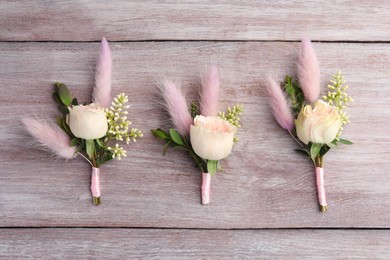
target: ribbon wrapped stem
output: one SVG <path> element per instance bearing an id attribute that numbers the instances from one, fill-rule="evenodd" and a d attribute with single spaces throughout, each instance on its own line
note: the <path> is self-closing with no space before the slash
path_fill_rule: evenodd
<path id="1" fill-rule="evenodd" d="M 316 167 L 316 180 L 318 196 L 320 211 L 322 212 L 326 212 L 328 208 L 327 209 L 326 194 L 324 184 L 324 169 L 321 167 Z"/>
<path id="2" fill-rule="evenodd" d="M 95 205 L 99 205 L 101 204 L 100 191 L 100 169 L 95 167 L 92 167 L 91 180 L 91 190 L 93 198 L 93 204 Z"/>
<path id="3" fill-rule="evenodd" d="M 202 204 L 205 205 L 209 204 L 210 200 L 210 193 L 211 175 L 208 173 L 202 173 L 202 179 L 201 192 Z"/>

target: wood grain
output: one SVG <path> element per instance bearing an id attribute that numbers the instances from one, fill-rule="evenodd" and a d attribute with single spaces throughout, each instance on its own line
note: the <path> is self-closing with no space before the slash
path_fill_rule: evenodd
<path id="1" fill-rule="evenodd" d="M 98 41 L 104 34 L 109 40 L 121 41 L 162 40 L 298 40 L 305 36 L 322 41 L 390 41 L 390 17 L 388 13 L 390 2 L 385 0 L 365 1 L 254 1 L 247 0 L 235 1 L 133 1 L 117 0 L 108 2 L 88 0 L 80 1 L 75 0 L 59 1 L 38 1 L 24 0 L 20 1 L 4 0 L 0 2 L 0 41 Z"/>
<path id="2" fill-rule="evenodd" d="M 129 157 L 120 162 L 107 163 L 102 169 L 102 206 L 92 206 L 89 188 L 90 170 L 87 164 L 79 159 L 65 162 L 27 145 L 31 138 L 21 129 L 19 117 L 34 116 L 41 118 L 54 118 L 58 113 L 51 96 L 53 82 L 62 80 L 81 101 L 89 101 L 93 83 L 93 70 L 98 48 L 98 43 L 0 43 L 3 58 L 0 67 L 0 164 L 0 227 L 69 227 L 175 227 L 198 228 L 361 227 L 390 227 L 390 177 L 387 168 L 390 153 L 388 123 L 390 119 L 390 101 L 389 76 L 390 46 L 386 44 L 314 43 L 322 69 L 323 86 L 340 67 L 346 75 L 350 86 L 349 91 L 355 100 L 349 111 L 352 123 L 345 131 L 345 137 L 355 142 L 353 146 L 331 151 L 325 160 L 326 182 L 330 211 L 325 214 L 318 213 L 313 166 L 307 159 L 292 151 L 296 146 L 287 133 L 280 129 L 272 117 L 262 81 L 269 73 L 278 74 L 281 81 L 286 73 L 293 73 L 298 44 L 275 42 L 135 42 L 133 43 L 111 43 L 114 60 L 114 93 L 125 92 L 130 94 L 132 123 L 144 131 L 145 138 L 129 147 Z M 209 206 L 200 206 L 200 174 L 182 151 L 170 150 L 165 158 L 161 155 L 162 145 L 149 134 L 149 128 L 168 127 L 168 118 L 159 107 L 159 101 L 155 89 L 156 82 L 163 76 L 180 78 L 190 100 L 196 100 L 198 74 L 203 65 L 218 64 L 221 71 L 222 83 L 221 109 L 238 102 L 245 106 L 240 133 L 240 141 L 229 158 L 221 162 L 225 172 L 219 172 L 212 180 L 212 200 Z"/>
<path id="3" fill-rule="evenodd" d="M 390 236 L 389 231 L 381 230 L 233 230 L 170 230 L 148 229 L 103 229 L 4 229 L 0 234 L 0 259 L 35 259 L 43 257 L 49 259 L 67 259 L 76 257 L 80 259 L 90 258 L 97 259 L 250 259 L 372 259 L 387 259 L 390 253 Z"/>

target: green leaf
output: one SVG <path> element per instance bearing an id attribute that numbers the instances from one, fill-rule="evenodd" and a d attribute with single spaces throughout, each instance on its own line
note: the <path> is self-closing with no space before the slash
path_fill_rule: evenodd
<path id="1" fill-rule="evenodd" d="M 319 154 L 321 157 L 325 155 L 331 148 L 331 147 L 327 145 L 323 145 L 321 149 Z"/>
<path id="2" fill-rule="evenodd" d="M 75 106 L 79 105 L 78 104 L 78 100 L 75 98 L 73 98 L 71 104 Z"/>
<path id="3" fill-rule="evenodd" d="M 171 143 L 171 141 L 169 141 L 164 145 L 163 150 L 163 156 L 165 156 L 169 147 L 169 146 Z"/>
<path id="4" fill-rule="evenodd" d="M 85 140 L 83 139 L 79 139 L 80 143 L 81 144 L 77 147 L 76 152 L 77 153 L 84 149 L 85 145 Z"/>
<path id="5" fill-rule="evenodd" d="M 57 125 L 62 128 L 62 123 L 63 117 L 57 117 L 56 120 Z"/>
<path id="6" fill-rule="evenodd" d="M 112 157 L 112 153 L 108 151 L 105 153 L 104 154 L 100 160 L 100 165 L 102 165 L 104 163 L 113 159 Z"/>
<path id="7" fill-rule="evenodd" d="M 104 144 L 102 143 L 100 139 L 95 139 L 96 144 L 100 147 L 103 148 L 105 148 Z"/>
<path id="8" fill-rule="evenodd" d="M 172 139 L 176 144 L 183 145 L 183 141 L 181 136 L 180 135 L 175 129 L 171 128 L 169 131 L 170 135 Z"/>
<path id="9" fill-rule="evenodd" d="M 216 160 L 208 160 L 207 163 L 207 169 L 209 174 L 214 175 L 216 172 L 218 168 L 218 161 Z"/>
<path id="10" fill-rule="evenodd" d="M 288 97 L 291 101 L 292 107 L 294 113 L 299 113 L 301 109 L 304 104 L 304 96 L 302 91 L 297 81 L 295 81 L 292 77 L 287 75 L 285 79 L 284 88 L 286 92 Z"/>
<path id="11" fill-rule="evenodd" d="M 81 145 L 77 147 L 75 154 L 76 154 L 81 151 L 84 147 L 84 145 Z"/>
<path id="12" fill-rule="evenodd" d="M 62 129 L 67 133 L 72 136 L 73 136 L 73 135 L 70 128 L 66 122 L 65 118 L 62 118 Z"/>
<path id="13" fill-rule="evenodd" d="M 70 146 L 74 146 L 78 144 L 79 143 L 79 139 L 77 138 L 73 138 L 70 143 Z"/>
<path id="14" fill-rule="evenodd" d="M 312 160 L 314 161 L 315 159 L 319 154 L 322 147 L 322 144 L 312 143 L 310 150 L 310 155 Z"/>
<path id="15" fill-rule="evenodd" d="M 302 148 L 297 148 L 293 150 L 295 150 L 295 151 L 300 153 L 304 155 L 310 156 L 310 152 L 306 149 Z"/>
<path id="16" fill-rule="evenodd" d="M 92 159 L 94 157 L 95 151 L 95 144 L 93 139 L 89 140 L 85 140 L 86 144 L 86 151 L 90 159 Z"/>
<path id="17" fill-rule="evenodd" d="M 346 145 L 351 145 L 354 143 L 346 139 L 339 139 L 339 142 Z"/>
<path id="18" fill-rule="evenodd" d="M 68 110 L 67 106 L 63 105 L 64 104 L 60 104 L 57 106 L 60 112 L 64 115 L 65 115 L 69 114 L 69 110 Z"/>
<path id="19" fill-rule="evenodd" d="M 60 99 L 65 106 L 69 106 L 72 102 L 72 97 L 65 84 L 58 82 L 55 83 L 56 91 Z"/>
<path id="20" fill-rule="evenodd" d="M 57 92 L 54 92 L 53 95 L 53 99 L 54 99 L 56 103 L 61 104 L 63 104 Z"/>
<path id="21" fill-rule="evenodd" d="M 169 139 L 169 137 L 167 133 L 163 130 L 159 128 L 157 129 L 151 129 L 151 132 L 155 138 L 165 139 Z"/>
<path id="22" fill-rule="evenodd" d="M 196 103 L 192 102 L 191 104 L 191 108 L 190 111 L 191 109 L 191 114 L 192 118 L 194 118 L 198 115 L 200 115 L 200 113 L 199 108 Z"/>
<path id="23" fill-rule="evenodd" d="M 182 145 L 186 148 L 185 149 L 189 151 L 189 150 L 193 150 L 192 149 L 190 142 L 187 137 L 183 137 L 183 141 L 184 145 Z"/>

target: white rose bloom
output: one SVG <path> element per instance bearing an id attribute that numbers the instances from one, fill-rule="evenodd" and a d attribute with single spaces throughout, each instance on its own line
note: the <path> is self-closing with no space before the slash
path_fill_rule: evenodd
<path id="1" fill-rule="evenodd" d="M 94 139 L 98 139 L 106 135 L 108 127 L 106 114 L 103 108 L 101 108 L 93 103 L 86 106 L 81 105 L 69 107 L 69 113 L 67 116 L 67 123 L 70 127 L 71 131 L 76 137 L 89 140 Z"/>
<path id="2" fill-rule="evenodd" d="M 205 159 L 212 160 L 219 160 L 224 158 L 228 156 L 232 149 L 234 141 L 234 136 L 237 130 L 237 128 L 228 122 L 219 117 L 206 117 L 201 115 L 194 118 L 194 122 L 190 129 L 190 136 L 191 144 L 196 154 L 201 157 Z"/>
<path id="3" fill-rule="evenodd" d="M 300 112 L 297 119 L 295 121 L 296 130 L 298 137 L 303 143 L 307 144 L 310 142 L 320 144 L 328 144 L 332 142 L 336 137 L 340 130 L 341 126 L 341 119 L 339 114 L 335 107 L 331 106 L 323 101 L 319 99 L 315 104 L 314 109 L 309 105 L 304 106 Z"/>

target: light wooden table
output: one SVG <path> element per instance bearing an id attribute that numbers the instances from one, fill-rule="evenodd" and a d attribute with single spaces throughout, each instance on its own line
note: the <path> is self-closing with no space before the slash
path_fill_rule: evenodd
<path id="1" fill-rule="evenodd" d="M 0 7 L 0 259 L 76 259 L 80 258 L 163 259 L 301 259 L 354 258 L 385 259 L 390 257 L 390 96 L 390 3 L 386 1 L 234 1 L 172 1 L 12 1 L 2 0 Z M 66 162 L 55 158 L 29 145 L 30 138 L 21 127 L 20 118 L 31 115 L 40 118 L 53 118 L 59 114 L 51 97 L 53 81 L 64 81 L 79 100 L 88 102 L 93 85 L 93 71 L 102 35 L 110 41 L 114 62 L 113 83 L 114 93 L 125 92 L 129 94 L 131 119 L 145 134 L 143 139 L 129 147 L 129 157 L 119 162 L 108 163 L 102 167 L 102 206 L 92 206 L 89 189 L 90 169 L 86 163 L 78 159 Z M 286 73 L 294 74 L 299 41 L 305 35 L 313 40 L 321 68 L 324 92 L 330 77 L 340 69 L 346 74 L 350 93 L 355 99 L 349 110 L 352 122 L 346 129 L 343 136 L 355 142 L 353 146 L 333 150 L 326 158 L 326 184 L 330 212 L 320 213 L 317 208 L 315 178 L 312 163 L 293 151 L 295 144 L 273 119 L 267 101 L 263 81 L 270 72 L 281 81 Z M 200 205 L 200 174 L 184 153 L 172 149 L 166 157 L 161 155 L 162 145 L 149 134 L 150 128 L 167 127 L 168 117 L 159 107 L 154 87 L 163 76 L 181 79 L 190 98 L 195 98 L 200 68 L 214 63 L 220 68 L 222 85 L 221 109 L 238 101 L 245 106 L 238 143 L 230 157 L 222 162 L 225 172 L 219 172 L 212 181 L 212 202 L 207 206 Z"/>

